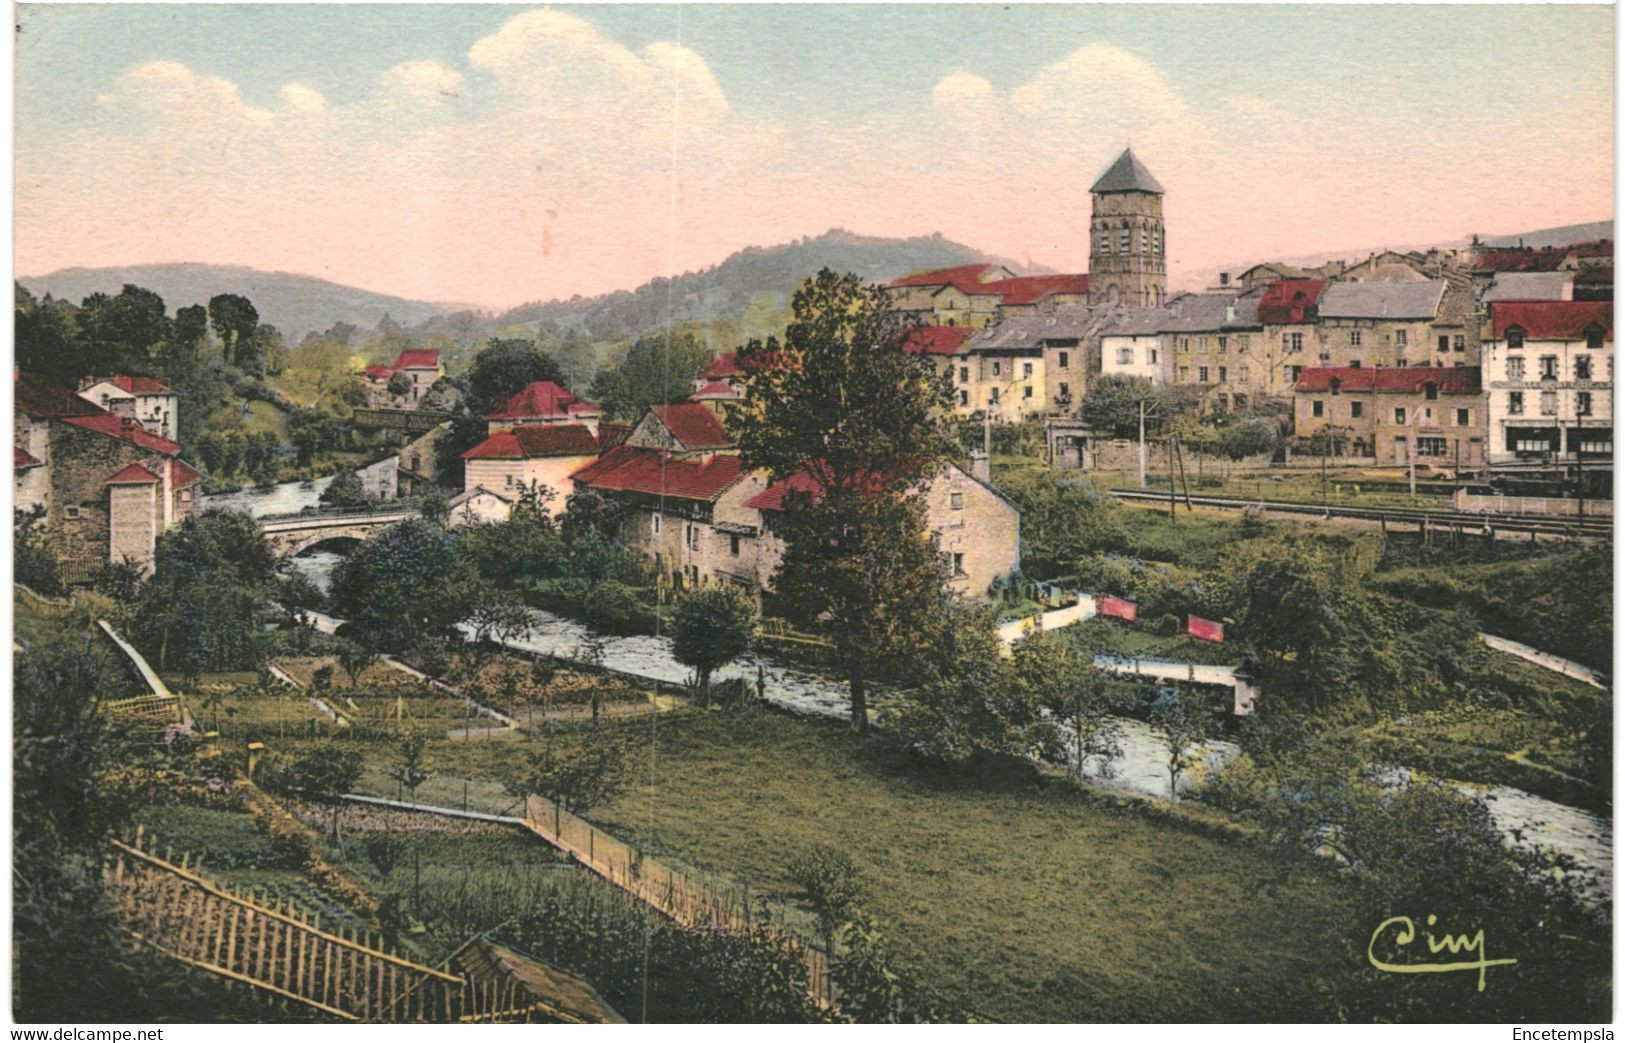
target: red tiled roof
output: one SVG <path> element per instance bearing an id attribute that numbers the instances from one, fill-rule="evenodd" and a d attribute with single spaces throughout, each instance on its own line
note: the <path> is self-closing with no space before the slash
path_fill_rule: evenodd
<path id="1" fill-rule="evenodd" d="M 1090 288 L 1090 276 L 1080 273 L 1016 277 L 988 284 L 1003 294 L 1003 305 L 1022 305 L 1036 303 L 1055 294 L 1086 295 Z"/>
<path id="2" fill-rule="evenodd" d="M 717 380 L 713 380 L 702 387 L 690 396 L 692 400 L 721 399 L 736 399 L 740 397 L 738 390 L 728 383 Z"/>
<path id="3" fill-rule="evenodd" d="M 903 350 L 911 354 L 923 353 L 935 355 L 953 355 L 976 331 L 968 327 L 918 326 L 910 329 L 905 335 Z"/>
<path id="4" fill-rule="evenodd" d="M 176 491 L 187 488 L 204 477 L 202 473 L 178 458 L 172 458 L 170 462 L 170 472 L 171 488 Z"/>
<path id="5" fill-rule="evenodd" d="M 563 424 L 559 425 L 532 425 L 497 432 L 461 455 L 463 459 L 532 459 L 565 456 L 595 456 L 600 446 L 591 431 L 581 424 Z"/>
<path id="6" fill-rule="evenodd" d="M 1314 320 L 1316 306 L 1321 293 L 1327 285 L 1327 280 L 1293 279 L 1283 279 L 1270 284 L 1260 299 L 1257 310 L 1259 321 L 1264 325 L 1298 323 Z"/>
<path id="7" fill-rule="evenodd" d="M 161 480 L 145 467 L 138 463 L 132 463 L 115 474 L 103 483 L 107 485 L 137 485 L 160 484 Z"/>
<path id="8" fill-rule="evenodd" d="M 87 388 L 101 382 L 108 382 L 131 394 L 176 394 L 167 382 L 156 378 L 122 375 L 95 377 L 86 377 L 82 387 Z"/>
<path id="9" fill-rule="evenodd" d="M 814 502 L 822 497 L 824 486 L 804 465 L 788 478 L 772 484 L 746 502 L 745 506 L 754 509 L 779 512 L 785 510 L 785 500 L 792 491 L 806 494 Z M 877 491 L 881 485 L 880 474 L 875 474 L 873 483 Z M 894 468 L 893 477 L 905 473 L 902 467 Z"/>
<path id="10" fill-rule="evenodd" d="M 711 502 L 746 473 L 741 458 L 734 454 L 716 454 L 703 459 L 674 456 L 664 451 L 639 447 L 619 446 L 571 475 L 573 481 L 601 491 L 638 493 L 655 496 Z"/>
<path id="11" fill-rule="evenodd" d="M 688 402 L 675 404 L 651 406 L 652 410 L 685 450 L 717 449 L 729 447 L 734 443 L 711 410 L 701 403 Z"/>
<path id="12" fill-rule="evenodd" d="M 394 364 L 394 369 L 419 368 L 435 368 L 439 366 L 440 353 L 439 349 L 410 349 L 401 351 Z"/>
<path id="13" fill-rule="evenodd" d="M 36 418 L 61 418 L 81 416 L 112 416 L 107 411 L 79 396 L 67 388 L 48 383 L 34 375 L 20 374 L 15 378 L 15 405 L 18 410 Z"/>
<path id="14" fill-rule="evenodd" d="M 605 452 L 620 445 L 630 433 L 632 425 L 623 423 L 604 421 L 599 424 L 598 433 L 599 451 Z"/>
<path id="15" fill-rule="evenodd" d="M 181 447 L 174 442 L 150 432 L 133 421 L 126 418 L 104 413 L 100 415 L 63 417 L 63 422 L 114 438 L 169 456 L 179 455 Z"/>
<path id="16" fill-rule="evenodd" d="M 987 292 L 984 288 L 992 284 L 981 277 L 993 266 L 985 263 L 977 263 L 928 271 L 894 279 L 887 285 L 892 288 L 921 287 L 951 285 L 969 293 L 973 288 L 978 292 Z"/>
<path id="17" fill-rule="evenodd" d="M 1316 367 L 1303 370 L 1296 387 L 1297 392 L 1329 392 L 1335 379 L 1341 391 L 1421 392 L 1428 383 L 1435 384 L 1441 394 L 1480 394 L 1480 367 Z"/>
<path id="18" fill-rule="evenodd" d="M 365 367 L 364 374 L 368 379 L 379 381 L 387 381 L 394 375 L 395 370 L 390 367 L 379 365 L 373 365 Z"/>
<path id="19" fill-rule="evenodd" d="M 1482 272 L 1555 271 L 1567 255 L 1567 250 L 1525 248 L 1517 249 L 1487 250 L 1479 254 L 1474 266 L 1476 271 Z"/>
<path id="20" fill-rule="evenodd" d="M 741 375 L 742 372 L 736 363 L 735 353 L 729 352 L 716 357 L 700 372 L 699 377 L 706 380 L 717 380 Z"/>
<path id="21" fill-rule="evenodd" d="M 1603 327 L 1605 340 L 1612 341 L 1612 301 L 1498 301 L 1490 304 L 1494 339 L 1504 339 L 1506 331 L 1511 326 L 1521 327 L 1528 340 L 1580 340 L 1585 338 L 1587 328 L 1597 324 Z"/>
<path id="22" fill-rule="evenodd" d="M 485 415 L 487 420 L 518 419 L 568 419 L 575 416 L 600 414 L 597 405 L 583 401 L 552 381 L 534 381 L 508 399 L 504 406 L 496 412 Z"/>
<path id="23" fill-rule="evenodd" d="M 44 466 L 42 462 L 20 447 L 14 447 L 14 470 L 25 470 L 35 467 Z"/>

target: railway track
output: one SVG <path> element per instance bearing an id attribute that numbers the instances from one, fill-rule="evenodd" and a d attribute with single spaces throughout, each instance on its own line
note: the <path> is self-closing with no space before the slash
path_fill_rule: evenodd
<path id="1" fill-rule="evenodd" d="M 1242 510 L 1253 508 L 1272 513 L 1322 518 L 1361 521 L 1383 525 L 1411 526 L 1443 533 L 1451 532 L 1541 536 L 1575 539 L 1597 539 L 1612 536 L 1612 518 L 1537 518 L 1524 515 L 1464 512 L 1449 510 L 1416 510 L 1355 507 L 1302 502 L 1187 495 L 1180 493 L 1173 497 L 1174 502 L 1219 509 Z M 1124 501 L 1165 504 L 1171 500 L 1167 493 L 1127 489 L 1109 489 L 1109 494 Z"/>

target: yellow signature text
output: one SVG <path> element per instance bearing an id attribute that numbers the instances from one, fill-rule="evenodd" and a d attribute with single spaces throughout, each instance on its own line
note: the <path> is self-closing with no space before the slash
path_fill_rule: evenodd
<path id="1" fill-rule="evenodd" d="M 1472 960 L 1441 962 L 1391 963 L 1378 958 L 1375 951 L 1378 941 L 1393 928 L 1399 929 L 1390 936 L 1393 948 L 1405 948 L 1416 942 L 1418 930 L 1413 920 L 1406 916 L 1394 916 L 1383 921 L 1372 933 L 1367 950 L 1368 960 L 1376 970 L 1397 974 L 1426 974 L 1476 970 L 1478 974 L 1478 992 L 1486 989 L 1486 976 L 1488 967 L 1512 965 L 1519 961 L 1511 958 L 1488 959 L 1485 948 L 1485 933 L 1482 928 L 1472 935 L 1465 934 L 1452 935 L 1447 932 L 1437 936 L 1430 930 L 1426 932 L 1425 944 L 1431 956 L 1446 952 L 1453 957 L 1465 953 L 1477 957 Z M 1437 924 L 1437 915 L 1429 914 L 1425 920 L 1430 929 Z"/>

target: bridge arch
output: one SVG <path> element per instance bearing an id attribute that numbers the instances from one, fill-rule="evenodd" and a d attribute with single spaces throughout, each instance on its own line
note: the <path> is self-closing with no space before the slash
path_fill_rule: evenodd
<path id="1" fill-rule="evenodd" d="M 264 517 L 259 520 L 260 530 L 274 558 L 281 559 L 296 555 L 325 543 L 343 540 L 364 541 L 397 524 L 421 516 L 414 508 L 402 507 L 384 510 L 316 512 L 305 514 Z"/>

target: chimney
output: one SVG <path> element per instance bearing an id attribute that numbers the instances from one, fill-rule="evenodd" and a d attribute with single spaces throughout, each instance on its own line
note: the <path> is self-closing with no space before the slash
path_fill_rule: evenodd
<path id="1" fill-rule="evenodd" d="M 969 474 L 983 482 L 991 483 L 990 461 L 988 454 L 980 449 L 972 449 L 969 455 Z"/>

